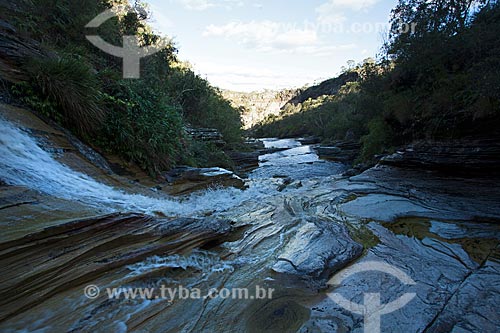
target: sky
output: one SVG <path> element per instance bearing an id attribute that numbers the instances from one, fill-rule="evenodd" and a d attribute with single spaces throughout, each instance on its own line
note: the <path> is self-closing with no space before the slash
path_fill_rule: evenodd
<path id="1" fill-rule="evenodd" d="M 367 58 L 376 56 L 387 34 L 390 11 L 397 4 L 397 0 L 213 0 L 147 0 L 152 13 L 150 23 L 156 32 L 172 38 L 179 51 L 179 58 L 192 64 L 194 71 L 219 88 L 245 92 L 272 89 L 296 88 L 314 84 L 338 75 L 350 59 L 357 63 Z"/>

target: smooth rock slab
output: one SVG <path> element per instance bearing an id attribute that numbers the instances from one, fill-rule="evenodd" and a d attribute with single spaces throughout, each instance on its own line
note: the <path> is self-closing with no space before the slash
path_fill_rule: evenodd
<path id="1" fill-rule="evenodd" d="M 345 279 L 340 286 L 330 289 L 330 293 L 338 293 L 355 303 L 363 304 L 364 293 L 381 293 L 381 303 L 388 303 L 397 299 L 406 293 L 417 293 L 416 297 L 404 307 L 381 317 L 381 332 L 450 332 L 454 329 L 458 332 L 468 331 L 497 332 L 495 328 L 499 325 L 497 305 L 500 301 L 499 271 L 499 263 L 488 262 L 484 268 L 472 260 L 459 244 L 452 244 L 429 238 L 419 239 L 402 235 L 396 235 L 377 223 L 370 223 L 369 227 L 382 242 L 370 250 L 361 262 L 370 261 L 383 262 L 401 270 L 417 283 L 413 286 L 402 284 L 399 280 L 386 273 L 378 272 L 366 272 L 353 275 Z M 349 312 L 327 297 L 312 309 L 311 320 L 302 327 L 301 332 L 329 332 L 333 331 L 364 332 L 363 316 Z"/>
<path id="2" fill-rule="evenodd" d="M 462 285 L 452 297 L 444 309 L 429 328 L 428 332 L 500 332 L 500 319 L 498 315 L 498 307 L 500 303 L 500 262 L 491 260 L 487 262 L 483 267 L 471 275 Z"/>
<path id="3" fill-rule="evenodd" d="M 363 247 L 352 240 L 348 234 L 345 226 L 333 222 L 321 221 L 317 221 L 313 223 L 309 222 L 300 227 L 298 231 L 279 256 L 278 261 L 273 267 L 274 272 L 295 275 L 299 275 L 301 278 L 314 280 L 316 283 L 325 282 L 330 274 L 341 269 L 361 255 Z"/>
<path id="4" fill-rule="evenodd" d="M 241 189 L 245 189 L 245 182 L 239 177 L 232 172 L 221 168 L 200 168 L 180 167 L 170 171 L 163 176 L 170 183 L 163 188 L 168 194 L 177 195 L 186 194 L 195 191 L 217 186 L 229 187 L 233 187 Z"/>

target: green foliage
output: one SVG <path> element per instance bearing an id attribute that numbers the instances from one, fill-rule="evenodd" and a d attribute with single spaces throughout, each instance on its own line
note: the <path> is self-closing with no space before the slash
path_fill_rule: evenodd
<path id="1" fill-rule="evenodd" d="M 102 145 L 136 163 L 152 175 L 156 174 L 173 166 L 178 158 L 183 147 L 182 119 L 179 113 L 179 109 L 171 103 L 168 97 L 164 92 L 155 90 L 139 82 L 121 82 L 118 88 L 120 91 L 114 96 L 104 94 L 104 100 L 109 110 L 104 129 L 104 136 L 106 140 Z"/>
<path id="2" fill-rule="evenodd" d="M 222 151 L 214 144 L 209 142 L 196 141 L 192 141 L 189 146 L 190 148 L 187 155 L 183 159 L 182 163 L 193 167 L 200 167 L 204 168 L 213 167 L 221 167 L 230 170 L 234 170 L 235 166 L 233 161 Z"/>
<path id="3" fill-rule="evenodd" d="M 220 91 L 214 88 L 205 80 L 201 78 L 189 69 L 185 68 L 175 68 L 172 72 L 167 81 L 168 90 L 174 97 L 182 107 L 184 117 L 193 127 L 209 127 L 218 129 L 223 135 L 226 142 L 233 144 L 241 143 L 242 137 L 241 129 L 242 127 L 241 117 L 238 110 L 231 106 L 230 102 L 223 98 Z"/>
<path id="4" fill-rule="evenodd" d="M 400 145 L 423 139 L 450 139 L 477 136 L 487 136 L 498 135 L 500 124 L 500 27 L 500 5 L 496 0 L 485 6 L 484 1 L 461 0 L 455 1 L 400 0 L 399 4 L 393 12 L 392 24 L 395 29 L 400 21 L 417 24 L 414 33 L 393 32 L 386 47 L 387 57 L 378 63 L 368 60 L 354 68 L 361 78 L 359 82 L 347 83 L 333 95 L 302 102 L 293 109 L 287 106 L 279 116 L 268 119 L 255 130 L 261 136 L 271 136 L 275 133 L 280 136 L 317 135 L 327 141 L 349 139 L 358 140 L 363 145 L 359 161 L 371 160 L 373 156 Z"/>
<path id="5" fill-rule="evenodd" d="M 45 116 L 53 119 L 62 124 L 62 118 L 61 114 L 57 110 L 57 105 L 53 102 L 47 96 L 43 97 L 36 93 L 31 85 L 25 82 L 20 82 L 22 83 L 15 84 L 10 87 L 10 91 L 14 97 L 15 97 L 20 101 Z"/>
<path id="6" fill-rule="evenodd" d="M 14 5 L 0 3 L 0 17 L 15 27 L 20 38 L 27 37 L 38 42 L 31 45 L 38 55 L 28 59 L 22 59 L 23 67 L 19 69 L 28 74 L 29 80 L 11 85 L 11 93 L 19 101 L 70 128 L 86 141 L 108 152 L 118 154 L 128 161 L 136 163 L 153 175 L 171 167 L 193 152 L 192 163 L 202 165 L 220 162 L 228 166 L 227 156 L 217 147 L 203 147 L 208 150 L 204 154 L 200 144 L 194 143 L 192 149 L 183 129 L 187 122 L 193 126 L 218 128 L 224 136 L 225 141 L 235 145 L 241 142 L 241 122 L 238 111 L 222 98 L 220 92 L 177 60 L 175 45 L 171 40 L 154 34 L 146 21 L 149 15 L 148 7 L 136 0 L 129 13 L 110 19 L 99 28 L 91 30 L 108 42 L 118 46 L 122 44 L 124 35 L 137 35 L 141 46 L 156 45 L 162 47 L 161 51 L 141 60 L 141 80 L 122 80 L 122 59 L 111 56 L 96 48 L 86 40 L 86 24 L 103 11 L 115 5 L 131 6 L 129 0 L 20 0 Z"/>
<path id="7" fill-rule="evenodd" d="M 378 118 L 374 118 L 368 125 L 369 133 L 361 138 L 362 148 L 361 155 L 360 157 L 362 161 L 370 160 L 374 155 L 382 153 L 387 147 L 391 142 L 393 135 L 391 127 L 387 123 L 384 119 Z"/>
<path id="8" fill-rule="evenodd" d="M 90 66 L 80 59 L 76 59 L 68 57 L 62 57 L 60 58 L 38 58 L 30 59 L 25 68 L 31 79 L 36 90 L 36 95 L 41 98 L 45 97 L 45 102 L 56 106 L 51 112 L 47 112 L 43 106 L 41 111 L 46 113 L 50 116 L 54 116 L 57 120 L 62 119 L 63 124 L 78 131 L 82 135 L 90 134 L 96 130 L 101 124 L 103 119 L 103 113 L 98 105 L 99 88 L 97 79 Z M 37 109 L 42 107 L 29 103 Z"/>

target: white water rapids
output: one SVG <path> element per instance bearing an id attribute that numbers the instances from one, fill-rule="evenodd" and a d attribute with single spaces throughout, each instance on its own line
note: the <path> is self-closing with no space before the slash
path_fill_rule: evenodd
<path id="1" fill-rule="evenodd" d="M 180 200 L 168 198 L 160 199 L 134 194 L 130 194 L 98 182 L 89 176 L 71 169 L 67 166 L 59 162 L 48 152 L 42 149 L 35 139 L 30 136 L 28 132 L 5 120 L 0 118 L 0 180 L 10 185 L 23 186 L 55 197 L 78 202 L 110 212 L 118 210 L 144 213 L 161 212 L 170 216 L 194 216 L 207 211 L 223 211 L 257 195 L 261 196 L 269 193 L 270 189 L 260 186 L 252 186 L 251 190 L 243 191 L 233 188 L 209 190 L 193 194 L 186 200 Z"/>

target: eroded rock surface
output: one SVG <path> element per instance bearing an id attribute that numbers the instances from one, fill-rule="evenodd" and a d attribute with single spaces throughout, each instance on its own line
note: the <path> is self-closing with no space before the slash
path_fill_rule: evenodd
<path id="1" fill-rule="evenodd" d="M 237 332 L 364 332 L 363 316 L 344 309 L 327 296 L 333 291 L 362 305 L 364 293 L 379 293 L 384 304 L 412 291 L 417 296 L 404 307 L 381 317 L 382 332 L 499 332 L 500 326 L 499 303 L 500 181 L 490 178 L 467 178 L 402 167 L 379 166 L 354 177 L 344 179 L 340 174 L 346 167 L 319 160 L 311 148 L 290 140 L 271 144 L 281 153 L 269 154 L 261 159 L 259 168 L 249 177 L 250 189 L 246 192 L 233 191 L 217 192 L 222 199 L 235 203 L 227 208 L 200 212 L 195 218 L 157 218 L 132 212 L 110 214 L 81 200 L 60 199 L 26 186 L 0 185 L 0 268 L 0 330 L 8 332 L 24 331 Z M 127 188 L 127 182 L 94 166 L 63 133 L 12 108 L 0 107 L 10 121 L 30 124 L 26 127 L 61 162 L 100 181 L 121 188 Z M 106 296 L 106 288 L 130 287 L 139 288 L 163 286 L 208 289 L 247 288 L 254 298 L 125 299 Z M 409 286 L 383 272 L 368 272 L 352 275 L 336 287 L 325 289 L 325 281 L 354 265 L 368 261 L 383 262 L 401 270 L 417 284 Z M 192 190 L 212 176 L 232 177 L 231 173 L 219 170 L 197 171 L 186 177 L 186 191 Z M 85 298 L 83 290 L 89 284 L 101 287 L 102 294 L 94 299 Z M 273 290 L 272 297 L 256 299 L 253 292 L 257 287 Z M 175 210 L 181 205 L 201 203 L 186 197 L 168 204 Z M 140 200 L 146 207 L 158 198 L 127 196 L 127 200 Z"/>
<path id="2" fill-rule="evenodd" d="M 2 295 L 0 302 L 0 326 L 10 327 L 9 320 L 35 310 L 37 305 L 47 302 L 75 288 L 82 288 L 86 285 L 113 276 L 117 277 L 123 268 L 156 255 L 167 255 L 187 253 L 205 244 L 218 240 L 228 235 L 232 228 L 229 221 L 208 219 L 191 219 L 159 220 L 148 216 L 135 214 L 112 214 L 112 215 L 73 221 L 46 228 L 42 231 L 0 244 L 0 265 L 3 271 L 0 281 L 0 291 Z M 58 325 L 66 325 L 63 320 Z"/>
<path id="3" fill-rule="evenodd" d="M 241 178 L 230 171 L 220 168 L 202 168 L 180 167 L 165 173 L 165 178 L 169 183 L 163 188 L 167 193 L 175 195 L 184 194 L 203 189 L 218 187 L 235 187 L 241 189 L 245 189 L 245 183 Z"/>
<path id="4" fill-rule="evenodd" d="M 308 279 L 318 284 L 325 283 L 332 271 L 338 271 L 346 266 L 362 254 L 362 246 L 353 241 L 348 234 L 346 227 L 331 221 L 316 221 L 313 223 L 309 222 L 300 227 L 295 235 L 287 245 L 279 256 L 278 261 L 273 267 L 274 271 L 287 274 L 297 275 L 304 279 Z"/>

